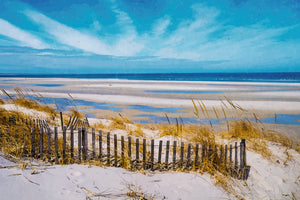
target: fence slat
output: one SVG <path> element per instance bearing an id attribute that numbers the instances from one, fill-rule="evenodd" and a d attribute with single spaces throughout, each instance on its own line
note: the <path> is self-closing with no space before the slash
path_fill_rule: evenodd
<path id="1" fill-rule="evenodd" d="M 82 133 L 80 126 L 78 129 L 78 162 L 80 163 L 81 162 L 81 158 L 82 146 L 81 131 Z"/>
<path id="2" fill-rule="evenodd" d="M 151 142 L 151 158 L 150 156 L 151 164 L 151 169 L 153 172 L 154 168 L 154 139 L 152 139 Z"/>
<path id="3" fill-rule="evenodd" d="M 55 149 L 56 163 L 58 163 L 58 156 L 59 158 L 58 149 L 58 128 L 56 127 L 54 127 L 54 135 L 55 145 Z"/>
<path id="4" fill-rule="evenodd" d="M 238 167 L 238 155 L 237 146 L 237 142 L 235 142 L 235 148 L 234 146 L 235 150 L 235 169 L 239 168 Z"/>
<path id="5" fill-rule="evenodd" d="M 94 160 L 95 156 L 95 129 L 93 126 L 92 131 L 92 157 Z"/>
<path id="6" fill-rule="evenodd" d="M 199 156 L 198 154 L 199 148 L 199 144 L 196 144 L 195 151 L 195 158 L 194 165 L 196 169 L 198 165 Z"/>
<path id="7" fill-rule="evenodd" d="M 208 150 L 208 157 L 207 157 L 210 162 L 212 159 L 213 150 L 212 149 L 212 145 L 209 145 Z"/>
<path id="8" fill-rule="evenodd" d="M 217 145 L 215 145 L 214 156 L 213 162 L 215 163 L 219 163 L 218 154 L 218 149 Z"/>
<path id="9" fill-rule="evenodd" d="M 35 135 L 34 130 L 35 132 L 34 128 L 31 128 L 31 156 L 34 157 L 35 155 Z"/>
<path id="10" fill-rule="evenodd" d="M 190 166 L 191 160 L 191 143 L 189 143 L 188 146 L 187 159 L 186 166 L 187 170 Z"/>
<path id="11" fill-rule="evenodd" d="M 138 164 L 139 161 L 139 138 L 136 138 L 136 160 Z"/>
<path id="12" fill-rule="evenodd" d="M 86 137 L 87 133 L 86 135 L 86 129 L 84 128 L 82 128 L 82 147 L 83 145 L 82 150 L 82 158 L 84 162 L 87 158 L 86 154 L 87 154 L 86 148 L 87 150 L 86 143 Z"/>
<path id="13" fill-rule="evenodd" d="M 43 129 L 40 129 L 40 146 L 39 151 L 41 152 L 39 152 L 41 157 L 42 157 L 43 151 Z"/>
<path id="14" fill-rule="evenodd" d="M 85 154 L 87 160 L 88 158 L 88 128 L 87 127 L 83 128 L 85 129 L 85 136 L 84 134 L 85 140 L 84 139 L 85 143 L 85 152 L 86 156 Z"/>
<path id="15" fill-rule="evenodd" d="M 158 158 L 158 163 L 161 164 L 161 160 L 162 148 L 162 140 L 159 141 L 159 145 Z"/>
<path id="16" fill-rule="evenodd" d="M 121 165 L 123 168 L 124 164 L 124 152 L 125 148 L 124 143 L 124 136 L 121 136 Z"/>
<path id="17" fill-rule="evenodd" d="M 229 155 L 229 161 L 231 165 L 232 163 L 232 144 L 230 144 Z"/>
<path id="18" fill-rule="evenodd" d="M 220 156 L 219 161 L 220 159 L 219 163 L 223 163 L 224 158 L 223 151 L 224 153 L 223 146 L 224 145 L 221 145 L 220 150 Z"/>
<path id="19" fill-rule="evenodd" d="M 114 165 L 116 168 L 118 164 L 117 149 L 117 136 L 118 135 L 114 134 Z"/>
<path id="20" fill-rule="evenodd" d="M 166 144 L 166 152 L 165 163 L 167 169 L 168 167 L 169 157 L 169 153 L 170 141 L 168 140 Z"/>
<path id="21" fill-rule="evenodd" d="M 227 163 L 227 159 L 228 149 L 228 145 L 225 145 L 225 149 L 224 147 L 225 151 L 224 156 L 224 162 L 226 166 Z"/>
<path id="22" fill-rule="evenodd" d="M 48 159 L 49 160 L 50 160 L 51 152 L 51 130 L 48 126 L 47 131 L 47 141 L 48 139 L 47 143 L 48 143 L 47 151 L 48 157 L 47 155 Z"/>
<path id="23" fill-rule="evenodd" d="M 131 150 L 131 138 L 129 135 L 128 140 L 128 157 L 130 164 L 130 168 L 131 166 L 131 153 L 132 155 Z"/>
<path id="24" fill-rule="evenodd" d="M 110 132 L 107 132 L 107 164 L 110 165 Z"/>
<path id="25" fill-rule="evenodd" d="M 181 142 L 181 147 L 180 160 L 180 166 L 183 167 L 184 151 L 184 142 Z"/>
<path id="26" fill-rule="evenodd" d="M 146 139 L 143 139 L 143 169 L 146 169 Z"/>
<path id="27" fill-rule="evenodd" d="M 173 141 L 173 161 L 172 159 L 173 163 L 173 169 L 175 169 L 176 165 L 176 155 L 177 141 Z"/>
<path id="28" fill-rule="evenodd" d="M 202 163 L 203 163 L 206 157 L 206 147 L 204 143 L 202 146 L 202 157 L 201 155 L 202 159 Z"/>
<path id="29" fill-rule="evenodd" d="M 66 126 L 64 126 L 63 129 L 63 150 L 62 154 L 63 162 L 64 164 L 66 161 Z"/>
<path id="30" fill-rule="evenodd" d="M 102 148 L 102 130 L 99 130 L 99 158 L 101 162 L 102 160 L 103 155 Z"/>
<path id="31" fill-rule="evenodd" d="M 72 124 L 70 127 L 70 141 L 71 139 L 70 145 L 71 157 L 73 160 L 74 156 L 74 128 Z"/>

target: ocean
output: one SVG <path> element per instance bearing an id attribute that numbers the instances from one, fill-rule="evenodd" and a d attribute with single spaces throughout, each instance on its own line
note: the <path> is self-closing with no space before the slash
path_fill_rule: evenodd
<path id="1" fill-rule="evenodd" d="M 273 82 L 296 83 L 300 83 L 300 72 L 278 72 L 276 73 L 150 73 L 144 74 L 140 73 L 134 74 L 0 74 L 0 77 L 11 77 L 40 78 L 71 78 L 94 79 L 114 79 L 137 80 L 148 80 L 171 81 L 213 81 L 236 82 Z"/>

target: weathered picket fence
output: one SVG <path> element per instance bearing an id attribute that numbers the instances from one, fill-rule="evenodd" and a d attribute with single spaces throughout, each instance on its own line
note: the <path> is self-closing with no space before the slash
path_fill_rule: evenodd
<path id="1" fill-rule="evenodd" d="M 96 133 L 95 128 L 89 129 L 86 127 L 75 129 L 72 124 L 68 131 L 67 126 L 63 126 L 62 131 L 57 127 L 51 128 L 40 120 L 39 122 L 34 124 L 36 128 L 31 128 L 30 137 L 30 146 L 27 146 L 28 149 L 24 149 L 31 157 L 40 158 L 48 158 L 48 162 L 52 160 L 57 163 L 71 163 L 68 161 L 80 163 L 90 161 L 96 161 L 107 166 L 124 167 L 130 169 L 159 170 L 194 170 L 199 168 L 206 162 L 210 162 L 215 166 L 222 166 L 235 177 L 243 179 L 247 179 L 250 167 L 246 165 L 246 143 L 243 138 L 240 143 L 236 142 L 228 145 L 211 145 L 186 143 L 178 141 L 150 140 L 138 138 L 131 136 L 126 137 L 124 136 L 119 137 L 117 134 L 111 135 L 110 132 L 104 133 L 100 130 Z M 22 134 L 15 133 L 16 137 L 22 137 Z M 10 135 L 9 129 L 7 129 L 5 134 Z M 24 141 L 26 137 L 27 133 L 23 133 Z M 0 141 L 2 135 L 0 129 Z M 59 138 L 62 138 L 62 142 L 59 142 Z"/>

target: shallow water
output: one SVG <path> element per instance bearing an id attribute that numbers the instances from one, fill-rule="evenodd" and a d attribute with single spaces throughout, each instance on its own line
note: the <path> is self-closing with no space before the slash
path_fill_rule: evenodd
<path id="1" fill-rule="evenodd" d="M 66 85 L 64 84 L 27 84 L 33 86 L 48 87 L 61 87 Z"/>
<path id="2" fill-rule="evenodd" d="M 133 109 L 138 110 L 144 112 L 148 112 L 153 113 L 157 112 L 172 113 L 184 113 L 184 108 L 161 108 L 149 106 L 141 105 L 128 105 L 129 109 Z"/>

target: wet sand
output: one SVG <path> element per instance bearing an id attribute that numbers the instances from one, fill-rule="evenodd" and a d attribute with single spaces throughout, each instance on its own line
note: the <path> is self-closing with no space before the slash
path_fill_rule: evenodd
<path id="1" fill-rule="evenodd" d="M 119 108 L 121 112 L 132 120 L 139 119 L 147 119 L 147 117 L 138 117 L 135 115 L 150 115 L 165 116 L 166 113 L 171 117 L 177 117 L 190 118 L 194 117 L 194 108 L 191 99 L 200 100 L 206 105 L 210 118 L 217 118 L 213 108 L 221 110 L 221 103 L 220 99 L 224 101 L 228 108 L 224 107 L 228 118 L 237 114 L 236 110 L 231 108 L 228 102 L 225 101 L 225 97 L 229 98 L 236 104 L 247 110 L 244 114 L 250 116 L 254 112 L 260 117 L 271 117 L 277 114 L 300 114 L 300 83 L 283 83 L 241 82 L 217 82 L 185 81 L 147 81 L 129 80 L 107 79 L 93 79 L 49 78 L 0 78 L 0 87 L 5 88 L 10 92 L 13 92 L 12 88 L 17 87 L 24 88 L 30 88 L 46 97 L 59 98 L 70 98 L 67 93 L 70 93 L 74 99 L 78 99 L 101 103 L 109 103 L 113 107 Z M 182 108 L 179 110 L 184 112 L 145 112 L 138 109 L 129 109 L 127 105 L 140 105 L 151 106 L 154 108 Z M 92 109 L 87 111 L 100 119 L 118 113 L 112 110 L 98 109 Z M 219 112 L 219 117 L 224 118 L 223 112 Z M 204 117 L 203 112 L 200 116 Z"/>

